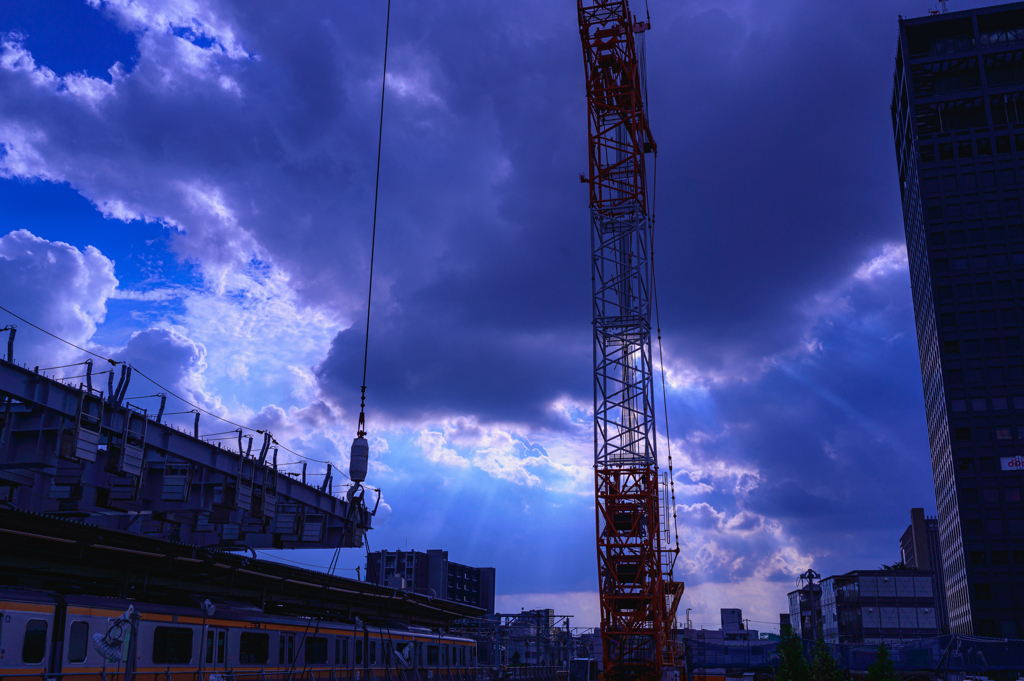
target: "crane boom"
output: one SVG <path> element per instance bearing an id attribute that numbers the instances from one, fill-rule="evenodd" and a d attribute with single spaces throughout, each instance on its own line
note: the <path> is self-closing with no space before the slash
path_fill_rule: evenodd
<path id="1" fill-rule="evenodd" d="M 657 151 L 644 108 L 642 64 L 633 34 L 648 27 L 633 20 L 626 0 L 577 0 L 580 31 L 583 45 L 588 103 L 589 157 L 590 213 L 591 218 L 595 386 L 595 474 L 598 566 L 605 679 L 660 679 L 675 666 L 672 626 L 683 584 L 671 581 L 673 557 L 663 539 L 659 497 L 651 345 L 652 270 L 651 265 L 651 224 L 648 210 L 646 154 Z"/>

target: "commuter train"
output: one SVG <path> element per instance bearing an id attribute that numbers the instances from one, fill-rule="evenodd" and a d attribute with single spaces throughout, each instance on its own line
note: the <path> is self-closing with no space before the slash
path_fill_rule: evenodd
<path id="1" fill-rule="evenodd" d="M 362 625 L 299 617 L 270 615 L 247 604 L 198 602 L 184 597 L 181 605 L 164 605 L 90 596 L 58 595 L 42 591 L 0 588 L 0 681 L 35 678 L 57 681 L 314 681 L 435 680 L 471 681 L 477 678 L 476 641 L 438 634 L 428 629 L 404 625 Z M 122 617 L 132 607 L 132 623 L 124 627 Z M 124 678 L 127 667 L 132 678 Z M 127 661 L 110 662 L 111 657 Z"/>

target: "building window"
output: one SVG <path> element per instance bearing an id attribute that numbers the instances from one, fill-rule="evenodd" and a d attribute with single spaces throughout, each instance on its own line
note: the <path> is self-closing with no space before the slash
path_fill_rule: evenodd
<path id="1" fill-rule="evenodd" d="M 973 398 L 971 405 L 972 411 L 978 412 L 981 411 L 987 411 L 987 400 L 984 398 Z"/>
<path id="2" fill-rule="evenodd" d="M 1011 440 L 1012 438 L 1011 427 L 1000 427 L 995 429 L 996 437 L 997 440 Z"/>
<path id="3" fill-rule="evenodd" d="M 965 428 L 955 428 L 954 433 L 954 437 L 956 441 L 960 442 L 971 441 L 971 433 L 970 428 Z"/>
<path id="4" fill-rule="evenodd" d="M 1009 563 L 1008 555 L 1007 551 L 991 551 L 991 559 L 992 565 L 1008 565 Z"/>
<path id="5" fill-rule="evenodd" d="M 994 488 L 986 488 L 982 490 L 982 499 L 984 503 L 989 504 L 997 504 L 999 501 L 999 493 L 998 489 Z"/>
<path id="6" fill-rule="evenodd" d="M 950 401 L 950 407 L 952 412 L 966 412 L 967 410 L 966 399 L 954 399 Z M 1023 403 L 1024 402 L 1024 398 L 1021 398 Z"/>
<path id="7" fill-rule="evenodd" d="M 992 400 L 992 406 L 993 410 L 998 411 L 1003 411 L 1007 410 L 1008 406 L 1007 398 L 1003 397 L 994 397 Z"/>
<path id="8" fill-rule="evenodd" d="M 1008 502 L 1020 502 L 1021 498 L 1019 488 L 1008 488 L 1004 490 L 1004 500 Z"/>

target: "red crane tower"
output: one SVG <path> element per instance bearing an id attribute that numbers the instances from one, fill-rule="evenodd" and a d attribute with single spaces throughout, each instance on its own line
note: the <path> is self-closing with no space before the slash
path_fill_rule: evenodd
<path id="1" fill-rule="evenodd" d="M 650 24 L 633 19 L 626 0 L 578 0 L 578 13 L 586 73 L 589 138 L 589 176 L 580 179 L 590 184 L 595 382 L 595 471 L 598 565 L 605 679 L 661 679 L 677 668 L 672 628 L 683 585 L 672 580 L 672 567 L 677 553 L 667 545 L 668 512 L 659 502 L 651 343 L 652 270 L 651 263 L 651 225 L 647 193 L 646 154 L 657 151 L 644 108 L 644 79 L 642 50 L 638 56 L 635 35 L 647 30 Z"/>

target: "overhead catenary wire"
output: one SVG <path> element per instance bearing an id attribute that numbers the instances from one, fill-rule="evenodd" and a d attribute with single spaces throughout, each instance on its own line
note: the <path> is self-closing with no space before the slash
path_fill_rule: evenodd
<path id="1" fill-rule="evenodd" d="M 63 368 L 68 368 L 70 367 L 84 365 L 92 360 L 86 360 L 86 361 L 74 363 L 73 364 L 63 365 L 52 367 L 41 368 L 40 371 L 48 371 Z"/>
<path id="2" fill-rule="evenodd" d="M 657 287 L 655 261 L 655 238 L 657 183 L 657 153 L 655 149 L 653 160 L 651 216 L 651 284 L 654 306 L 658 345 L 659 363 L 659 368 L 661 376 L 663 403 L 663 412 L 665 428 L 667 458 L 669 469 L 670 496 L 672 511 L 672 534 L 675 538 L 675 553 L 678 560 L 680 549 L 674 480 L 674 472 L 668 414 L 666 380 L 663 355 L 663 348 Z M 645 95 L 645 114 L 649 105 Z"/>
<path id="3" fill-rule="evenodd" d="M 134 365 L 130 365 L 133 371 L 172 397 L 193 408 L 192 410 L 177 412 L 165 412 L 165 416 L 199 412 L 241 429 L 260 434 L 270 433 L 266 430 L 254 428 L 237 423 L 210 411 L 194 403 L 172 391 L 159 383 Z M 81 347 L 35 324 L 12 312 L 1 305 L 0 309 L 32 327 L 49 336 L 70 346 L 106 361 L 113 366 L 124 365 L 124 361 L 112 359 L 90 350 Z M 318 459 L 302 454 L 282 444 L 270 432 L 272 444 L 299 458 L 310 462 L 335 465 L 330 461 Z M 93 372 L 91 376 L 97 376 L 112 373 L 112 369 L 103 371 Z M 61 377 L 54 380 L 66 380 L 87 376 L 88 374 L 76 375 L 78 376 Z M 336 466 L 336 470 L 347 479 L 352 479 Z"/>
<path id="4" fill-rule="evenodd" d="M 16 314 L 1 305 L 0 309 L 23 322 L 36 329 L 58 340 L 89 354 L 104 360 L 114 366 L 125 363 L 122 361 L 117 361 L 81 347 L 42 328 Z"/>

